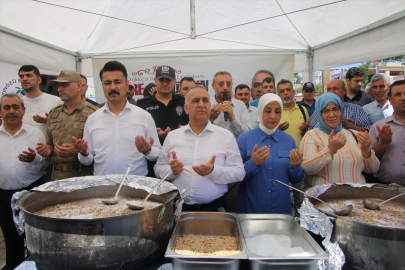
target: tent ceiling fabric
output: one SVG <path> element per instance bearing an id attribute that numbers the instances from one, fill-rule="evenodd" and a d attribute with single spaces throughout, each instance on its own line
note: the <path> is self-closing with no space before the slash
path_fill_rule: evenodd
<path id="1" fill-rule="evenodd" d="M 306 51 L 308 46 L 313 47 L 335 39 L 405 10 L 404 0 L 383 1 L 379 0 L 304 0 L 236 0 L 195 0 L 196 39 L 190 39 L 190 1 L 180 0 L 163 1 L 159 0 L 128 1 L 118 0 L 82 0 L 78 1 L 60 0 L 0 0 L 0 25 L 21 33 L 73 52 L 79 52 L 86 57 L 106 54 L 158 52 L 173 53 L 178 51 L 193 52 L 238 50 L 253 51 Z M 373 56 L 372 49 L 368 55 Z"/>

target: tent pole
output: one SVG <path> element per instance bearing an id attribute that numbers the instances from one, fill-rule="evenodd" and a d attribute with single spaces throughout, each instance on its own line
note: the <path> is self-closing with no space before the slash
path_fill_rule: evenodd
<path id="1" fill-rule="evenodd" d="M 196 39 L 195 16 L 195 0 L 190 0 L 190 25 L 191 29 L 190 36 L 191 39 Z"/>
<path id="2" fill-rule="evenodd" d="M 81 73 L 82 57 L 80 53 L 81 52 L 76 52 L 77 55 L 75 56 L 76 62 L 76 72 L 80 74 L 81 74 Z"/>
<path id="3" fill-rule="evenodd" d="M 308 47 L 307 58 L 308 58 L 309 68 L 308 72 L 309 74 L 309 81 L 313 83 L 314 83 L 314 73 L 313 58 L 314 54 L 312 49 L 309 45 Z"/>

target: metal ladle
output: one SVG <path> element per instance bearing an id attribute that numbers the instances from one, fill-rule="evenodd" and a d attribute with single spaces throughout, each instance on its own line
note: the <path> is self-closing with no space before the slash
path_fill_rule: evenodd
<path id="1" fill-rule="evenodd" d="M 130 163 L 125 174 L 123 178 L 115 195 L 114 199 L 108 199 L 102 200 L 102 204 L 103 203 L 107 205 L 112 205 L 117 204 L 118 200 L 118 195 L 125 180 L 132 166 Z"/>
<path id="2" fill-rule="evenodd" d="M 126 203 L 128 208 L 134 210 L 142 210 L 144 209 L 144 205 L 147 200 L 150 196 L 160 185 L 169 175 L 171 171 L 169 170 L 165 175 L 158 183 L 149 193 L 142 203 L 139 206 L 139 202 L 134 201 L 132 202 L 128 202 Z"/>
<path id="3" fill-rule="evenodd" d="M 387 202 L 400 196 L 404 195 L 405 193 L 402 193 L 389 199 L 384 201 L 377 205 L 378 204 L 375 204 L 368 199 L 363 199 L 363 204 L 365 207 L 366 208 L 373 210 L 380 210 L 380 206 L 386 202 Z"/>
<path id="4" fill-rule="evenodd" d="M 349 215 L 353 208 L 353 206 L 352 205 L 348 205 L 336 210 L 329 205 L 327 203 L 316 197 L 309 195 L 302 191 L 293 187 L 278 180 L 273 180 L 276 182 L 278 182 L 295 190 L 302 193 L 307 196 L 315 199 L 323 203 L 331 209 L 334 213 L 335 214 L 339 216 L 345 216 Z M 276 184 L 275 182 L 274 184 Z"/>

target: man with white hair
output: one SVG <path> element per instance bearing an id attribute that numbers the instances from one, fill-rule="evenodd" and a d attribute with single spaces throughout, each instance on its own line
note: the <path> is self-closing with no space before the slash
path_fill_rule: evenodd
<path id="1" fill-rule="evenodd" d="M 244 132 L 252 129 L 250 122 L 250 118 L 246 106 L 242 101 L 232 98 L 232 77 L 230 73 L 225 71 L 218 71 L 213 78 L 212 87 L 215 91 L 215 96 L 210 98 L 212 106 L 210 116 L 210 120 L 213 124 L 229 130 L 236 137 Z M 226 94 L 227 98 L 224 98 Z"/>
<path id="2" fill-rule="evenodd" d="M 375 101 L 362 107 L 367 114 L 371 124 L 372 125 L 378 121 L 384 119 L 392 115 L 394 110 L 388 99 L 388 95 L 390 83 L 390 79 L 387 75 L 376 73 L 371 79 L 371 90 L 375 97 Z"/>
<path id="3" fill-rule="evenodd" d="M 44 183 L 43 157 L 36 153 L 35 148 L 38 142 L 45 143 L 45 138 L 40 129 L 24 123 L 22 121 L 25 111 L 23 99 L 18 95 L 13 93 L 5 93 L 0 100 L 0 114 L 4 121 L 0 129 L 0 226 L 4 236 L 6 249 L 6 265 L 5 269 L 13 269 L 23 262 L 24 258 L 24 239 L 20 237 L 14 225 L 11 204 L 11 199 L 14 193 L 23 190 L 28 190 Z"/>
<path id="4" fill-rule="evenodd" d="M 209 211 L 220 212 L 224 211 L 226 203 L 224 196 L 228 189 L 228 184 L 242 181 L 245 175 L 244 167 L 236 141 L 234 134 L 211 123 L 209 119 L 211 111 L 210 97 L 206 89 L 201 84 L 190 87 L 186 95 L 184 109 L 189 116 L 189 124 L 173 131 L 168 134 L 154 169 L 157 177 L 162 178 L 169 170 L 170 173 L 167 179 L 180 189 L 178 190 L 187 189 L 187 195 L 183 207 L 183 211 Z"/>
<path id="5" fill-rule="evenodd" d="M 213 105 L 210 112 L 210 120 L 212 124 L 226 129 L 232 133 L 236 138 L 241 134 L 252 129 L 249 113 L 245 105 L 242 101 L 232 98 L 232 77 L 230 73 L 226 71 L 218 71 L 213 78 L 212 87 L 215 91 L 215 96 L 210 98 Z M 228 185 L 228 192 L 226 196 L 227 211 L 232 213 L 239 183 L 232 183 Z"/>

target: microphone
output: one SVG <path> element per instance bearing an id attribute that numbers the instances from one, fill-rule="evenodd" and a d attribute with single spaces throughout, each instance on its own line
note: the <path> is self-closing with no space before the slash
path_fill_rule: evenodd
<path id="1" fill-rule="evenodd" d="M 225 91 L 222 96 L 222 100 L 224 101 L 228 101 L 229 98 L 227 93 Z M 228 112 L 224 112 L 224 120 L 227 121 L 228 121 Z"/>

